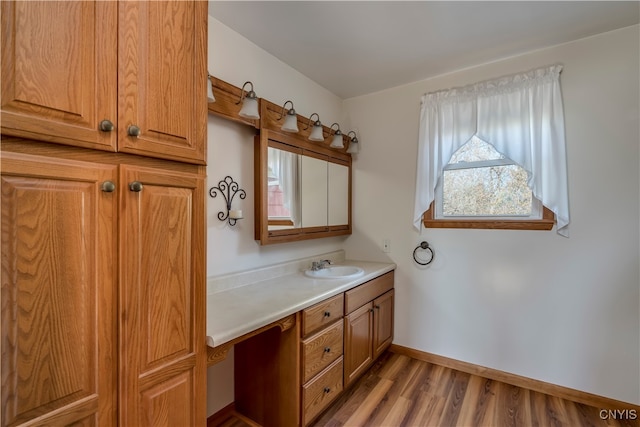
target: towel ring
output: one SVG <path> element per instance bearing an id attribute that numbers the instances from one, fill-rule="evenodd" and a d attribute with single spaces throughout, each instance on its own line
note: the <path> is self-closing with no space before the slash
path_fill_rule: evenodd
<path id="1" fill-rule="evenodd" d="M 424 266 L 429 264 L 433 261 L 434 257 L 434 253 L 427 241 L 423 241 L 414 249 L 413 254 L 414 261 L 418 264 Z M 418 249 L 428 250 L 430 254 L 430 257 L 428 261 L 423 261 L 418 259 L 417 254 Z"/>

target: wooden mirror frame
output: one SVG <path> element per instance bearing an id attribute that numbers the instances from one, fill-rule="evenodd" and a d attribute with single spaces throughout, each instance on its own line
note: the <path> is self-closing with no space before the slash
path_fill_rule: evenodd
<path id="1" fill-rule="evenodd" d="M 286 134 L 276 131 L 263 128 L 255 138 L 254 154 L 255 238 L 262 245 L 297 241 L 352 234 L 352 204 L 351 200 L 352 192 L 352 160 L 350 154 L 337 152 L 333 149 L 305 141 L 295 135 Z M 348 167 L 348 223 L 339 225 L 329 225 L 318 227 L 304 227 L 279 230 L 269 230 L 268 209 L 268 192 L 267 188 L 268 176 L 268 168 L 267 164 L 268 150 L 270 146 L 303 155 L 308 154 L 325 159 L 330 162 Z"/>

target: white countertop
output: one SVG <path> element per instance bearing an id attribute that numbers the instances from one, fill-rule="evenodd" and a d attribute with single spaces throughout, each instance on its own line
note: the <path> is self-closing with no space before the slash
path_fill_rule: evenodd
<path id="1" fill-rule="evenodd" d="M 248 283 L 227 289 L 210 292 L 207 296 L 207 345 L 213 347 L 223 344 L 331 297 L 375 278 L 396 268 L 395 263 L 385 263 L 349 260 L 340 260 L 336 265 L 348 265 L 360 267 L 365 271 L 362 276 L 352 279 L 315 279 L 305 276 L 303 267 L 293 271 L 289 271 L 282 275 Z"/>

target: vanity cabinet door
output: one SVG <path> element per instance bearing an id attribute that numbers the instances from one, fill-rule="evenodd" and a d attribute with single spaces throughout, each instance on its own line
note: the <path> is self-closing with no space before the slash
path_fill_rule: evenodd
<path id="1" fill-rule="evenodd" d="M 374 359 L 378 357 L 391 343 L 393 338 L 394 302 L 394 289 L 373 300 L 374 313 L 373 342 Z"/>
<path id="2" fill-rule="evenodd" d="M 391 271 L 345 292 L 345 325 L 344 364 L 345 368 L 344 377 L 345 386 L 351 383 L 367 369 L 370 365 L 391 343 L 393 339 L 394 305 L 394 272 Z"/>
<path id="3" fill-rule="evenodd" d="M 116 236 L 117 192 L 104 191 L 103 182 L 117 183 L 116 166 L 51 158 L 3 151 L 1 160 L 2 178 L 2 247 L 2 336 L 2 406 L 0 426 L 34 425 L 74 425 L 117 426 L 116 412 L 117 354 L 117 271 Z"/>
<path id="4" fill-rule="evenodd" d="M 201 426 L 205 425 L 206 411 L 203 395 L 206 391 L 205 294 L 205 241 L 204 176 L 193 173 L 167 171 L 153 168 L 124 165 L 120 169 L 121 224 L 120 231 L 121 259 L 120 298 L 121 302 L 120 351 L 121 372 L 120 393 L 120 424 L 124 426 Z"/>
<path id="5" fill-rule="evenodd" d="M 373 360 L 373 349 L 372 345 L 373 325 L 373 304 L 369 302 L 345 317 L 344 321 L 345 325 L 344 330 L 344 382 L 345 386 L 354 381 L 370 364 Z"/>

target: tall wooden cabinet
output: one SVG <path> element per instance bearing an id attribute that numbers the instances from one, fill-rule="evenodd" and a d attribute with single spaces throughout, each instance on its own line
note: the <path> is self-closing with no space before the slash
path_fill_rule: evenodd
<path id="1" fill-rule="evenodd" d="M 2 60 L 1 127 L 4 134 L 102 150 L 124 152 L 200 164 L 205 164 L 205 139 L 207 107 L 205 99 L 207 79 L 206 60 L 207 3 L 202 1 L 94 1 L 71 2 L 67 1 L 1 1 L 3 49 Z"/>
<path id="2" fill-rule="evenodd" d="M 206 84 L 207 2 L 178 0 L 154 2 L 65 2 L 1 2 L 3 48 L 0 118 L 2 129 L 2 264 L 1 303 L 2 399 L 0 425 L 173 426 L 204 426 L 206 420 L 205 265 L 205 234 Z"/>

